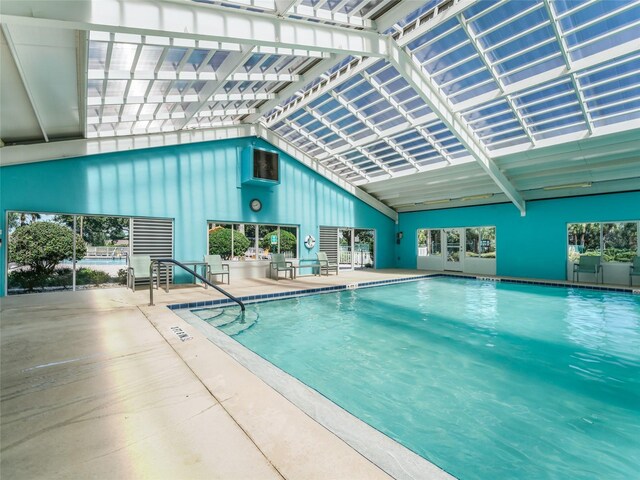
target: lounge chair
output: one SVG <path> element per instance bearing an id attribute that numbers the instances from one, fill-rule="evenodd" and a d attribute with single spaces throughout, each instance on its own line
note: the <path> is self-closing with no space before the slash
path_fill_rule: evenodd
<path id="1" fill-rule="evenodd" d="M 328 277 L 330 270 L 334 270 L 338 276 L 339 267 L 337 263 L 330 263 L 327 256 L 326 252 L 317 252 L 317 259 L 319 263 L 320 267 L 320 274 L 324 271 Z"/>
<path id="2" fill-rule="evenodd" d="M 601 261 L 601 256 L 595 256 L 581 255 L 579 258 L 578 263 L 574 264 L 573 269 L 573 281 L 579 281 L 579 273 L 587 273 L 595 275 L 596 283 L 598 283 L 598 275 L 599 273 L 603 284 L 603 277 Z"/>
<path id="3" fill-rule="evenodd" d="M 220 255 L 204 255 L 204 261 L 207 265 L 206 270 L 206 276 L 209 281 L 212 281 L 212 276 L 214 281 L 218 275 L 222 275 L 222 281 L 224 284 L 224 276 L 227 275 L 227 283 L 230 284 L 230 279 L 229 264 L 223 264 L 222 260 Z"/>
<path id="4" fill-rule="evenodd" d="M 274 270 L 276 280 L 279 280 L 279 276 L 280 272 L 285 272 L 285 279 L 286 277 L 286 272 L 288 272 L 291 279 L 295 279 L 295 270 L 293 266 L 292 262 L 287 262 L 284 254 L 272 254 L 271 257 L 270 268 L 269 272 L 272 279 Z"/>
<path id="5" fill-rule="evenodd" d="M 128 257 L 127 278 L 127 287 L 132 289 L 135 293 L 135 285 L 136 279 L 149 278 L 151 262 L 151 257 L 148 255 L 132 255 Z M 150 281 L 156 280 L 156 288 L 159 288 L 159 278 L 157 265 L 154 267 Z"/>
<path id="6" fill-rule="evenodd" d="M 636 256 L 633 260 L 631 265 L 630 266 L 630 276 L 629 285 L 632 286 L 633 284 L 633 277 L 636 276 L 640 276 L 640 256 Z"/>

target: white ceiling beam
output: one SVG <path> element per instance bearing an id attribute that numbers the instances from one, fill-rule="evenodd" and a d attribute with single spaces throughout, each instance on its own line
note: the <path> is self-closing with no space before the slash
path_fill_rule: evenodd
<path id="1" fill-rule="evenodd" d="M 428 173 L 427 172 L 402 178 L 395 178 L 384 182 L 367 185 L 366 190 L 377 197 L 392 198 L 395 193 L 397 199 L 405 192 L 417 187 L 423 188 L 430 185 L 436 185 L 456 183 L 460 181 L 474 180 L 478 183 L 482 177 L 491 180 L 484 171 L 474 162 L 454 166 L 450 166 L 444 163 L 437 167 L 429 166 Z"/>
<path id="2" fill-rule="evenodd" d="M 253 113 L 255 113 L 255 109 L 249 108 L 229 108 L 225 109 L 221 109 L 207 110 L 198 112 L 197 117 L 214 117 L 218 116 L 221 117 L 230 116 L 247 115 Z"/>
<path id="3" fill-rule="evenodd" d="M 332 9 L 335 12 L 339 12 L 344 7 L 352 1 L 350 0 L 340 0 L 336 5 L 335 3 Z M 350 11 L 354 11 L 353 9 Z"/>
<path id="4" fill-rule="evenodd" d="M 423 99 L 476 160 L 520 211 L 523 216 L 526 212 L 525 201 L 510 181 L 500 170 L 491 158 L 488 151 L 460 115 L 453 113 L 453 108 L 449 99 L 443 95 L 436 84 L 413 57 L 399 47 L 393 40 L 389 39 L 390 61 L 405 79 Z"/>
<path id="5" fill-rule="evenodd" d="M 332 132 L 338 136 L 354 149 L 382 170 L 391 176 L 393 175 L 389 168 L 370 154 L 363 148 L 355 146 L 353 140 L 348 136 L 344 134 L 341 130 L 315 111 L 305 107 L 305 111 L 311 115 Z"/>
<path id="6" fill-rule="evenodd" d="M 209 99 L 210 102 L 242 101 L 269 100 L 275 98 L 275 94 L 265 93 L 221 93 L 212 95 Z"/>
<path id="7" fill-rule="evenodd" d="M 340 25 L 352 27 L 360 27 L 366 29 L 373 29 L 375 25 L 372 21 L 358 16 L 354 16 L 325 9 L 304 5 L 296 5 L 288 13 L 288 14 L 310 19 L 328 21 Z"/>
<path id="8" fill-rule="evenodd" d="M 512 98 L 504 94 L 505 87 L 498 72 L 495 67 L 491 62 L 487 54 L 477 36 L 469 26 L 462 15 L 463 14 L 457 14 L 457 19 L 465 32 L 483 64 L 491 75 L 497 85 L 499 90 L 506 101 L 522 129 L 523 129 L 531 144 L 535 146 L 535 139 L 526 122 L 520 113 Z"/>
<path id="9" fill-rule="evenodd" d="M 368 19 L 373 17 L 377 15 L 378 12 L 382 10 L 386 7 L 387 1 L 381 1 L 363 15 L 363 18 Z"/>
<path id="10" fill-rule="evenodd" d="M 555 13 L 554 9 L 551 5 L 549 0 L 543 0 L 547 14 L 551 20 L 551 24 L 555 38 L 559 46 L 567 69 L 570 73 L 571 82 L 579 100 L 579 105 L 588 128 L 589 134 L 593 134 L 594 126 L 590 115 L 586 108 L 586 102 L 582 91 L 576 78 L 576 74 L 572 67 L 572 62 L 568 50 L 568 46 L 561 30 L 561 27 Z"/>
<path id="11" fill-rule="evenodd" d="M 551 81 L 564 75 L 579 74 L 585 71 L 599 66 L 614 60 L 622 56 L 632 53 L 640 51 L 640 42 L 633 40 L 613 47 L 596 54 L 572 62 L 572 67 L 568 71 L 566 66 L 554 68 L 546 71 L 538 75 L 505 86 L 504 90 L 504 94 L 510 96 L 522 93 Z M 495 91 L 473 97 L 468 100 L 459 103 L 454 106 L 454 111 L 459 112 L 464 111 L 472 107 L 478 106 L 496 99 L 501 98 L 499 91 Z"/>
<path id="12" fill-rule="evenodd" d="M 261 117 L 269 112 L 276 106 L 283 102 L 298 91 L 335 65 L 342 61 L 347 55 L 332 56 L 331 57 L 320 61 L 303 74 L 298 81 L 291 83 L 278 92 L 275 98 L 266 102 L 260 106 L 255 114 L 249 116 L 245 121 L 249 123 L 256 123 Z"/>
<path id="13" fill-rule="evenodd" d="M 365 59 L 361 58 L 353 61 L 336 72 L 328 79 L 322 81 L 296 99 L 285 106 L 277 113 L 266 119 L 265 124 L 269 127 L 281 120 L 283 117 L 287 117 L 305 107 L 310 103 L 322 96 L 330 93 L 338 86 L 344 83 L 376 63 L 380 59 L 374 58 L 369 58 Z"/>
<path id="14" fill-rule="evenodd" d="M 402 20 L 415 11 L 420 8 L 423 4 L 422 2 L 417 2 L 414 0 L 400 0 L 398 3 L 379 17 L 375 21 L 377 31 L 381 33 L 386 31 L 397 23 Z"/>
<path id="15" fill-rule="evenodd" d="M 367 193 L 363 190 L 348 182 L 334 172 L 323 165 L 317 160 L 311 157 L 270 129 L 261 124 L 257 125 L 258 136 L 291 156 L 300 162 L 342 188 L 395 221 L 399 218 L 397 212 Z"/>
<path id="16" fill-rule="evenodd" d="M 283 16 L 287 15 L 289 10 L 293 7 L 299 4 L 303 0 L 275 0 L 275 13 L 278 15 Z"/>
<path id="17" fill-rule="evenodd" d="M 366 181 L 370 180 L 368 174 L 349 161 L 341 155 L 336 154 L 317 137 L 303 128 L 288 120 L 284 122 L 295 132 L 302 136 L 309 141 L 328 154 L 330 158 L 338 160 L 343 165 L 348 168 L 350 172 L 354 172 L 363 177 Z"/>
<path id="18" fill-rule="evenodd" d="M 445 10 L 440 11 L 438 6 L 434 7 L 433 16 L 421 16 L 427 20 L 414 22 L 416 26 L 411 30 L 397 38 L 397 44 L 401 47 L 403 47 L 420 37 L 434 28 L 462 12 L 478 1 L 476 0 L 454 0 L 454 4 Z"/>
<path id="19" fill-rule="evenodd" d="M 467 177 L 462 179 L 455 175 L 433 182 L 430 178 L 418 180 L 414 179 L 413 183 L 406 185 L 399 190 L 397 186 L 395 190 L 388 193 L 370 192 L 382 201 L 392 201 L 397 204 L 400 200 L 409 198 L 415 201 L 419 201 L 441 196 L 444 194 L 447 198 L 455 192 L 463 192 L 467 194 L 470 188 L 481 188 L 484 193 L 494 193 L 500 191 L 493 181 L 483 172 L 482 176 Z"/>
<path id="20" fill-rule="evenodd" d="M 398 103 L 376 80 L 365 72 L 362 73 L 365 78 L 383 98 L 393 106 L 405 119 L 409 123 L 413 125 L 414 121 L 410 116 L 403 106 Z M 428 144 L 435 149 L 438 154 L 446 161 L 450 163 L 449 155 L 425 129 L 415 126 L 415 129 Z"/>
<path id="21" fill-rule="evenodd" d="M 82 132 L 82 137 L 86 139 L 88 127 L 87 113 L 88 67 L 88 53 L 89 47 L 88 32 L 78 32 L 77 71 L 77 80 L 79 119 L 80 125 Z"/>
<path id="22" fill-rule="evenodd" d="M 174 80 L 217 80 L 218 76 L 213 72 L 204 72 L 200 73 L 194 72 L 177 72 L 166 70 L 161 70 L 156 72 L 141 70 L 131 72 L 130 70 L 122 71 L 112 70 L 108 72 L 101 70 L 88 70 L 88 80 Z"/>
<path id="23" fill-rule="evenodd" d="M 300 75 L 277 73 L 252 73 L 236 72 L 230 76 L 229 80 L 234 81 L 253 81 L 260 82 L 264 81 L 275 82 L 297 82 L 301 79 Z"/>
<path id="24" fill-rule="evenodd" d="M 135 2 L 128 0 L 85 0 L 81 2 L 39 2 L 36 10 L 30 3 L 19 0 L 3 0 L 0 5 L 3 22 L 41 27 L 64 28 L 78 30 L 92 30 L 123 33 L 132 33 L 198 40 L 207 40 L 227 42 L 256 46 L 260 45 L 276 47 L 298 48 L 329 52 L 382 57 L 387 54 L 385 41 L 375 32 L 328 25 L 301 20 L 286 19 L 272 15 L 190 2 L 165 0 L 140 0 Z"/>
<path id="25" fill-rule="evenodd" d="M 412 123 L 407 122 L 381 131 L 382 138 L 387 138 L 395 136 L 426 125 L 436 120 L 439 121 L 439 119 L 433 112 L 427 115 L 416 119 Z M 366 137 L 364 137 L 354 142 L 354 146 L 363 147 L 369 145 L 379 140 L 379 136 L 372 132 L 372 134 Z M 351 147 L 347 145 L 336 149 L 335 151 L 339 153 L 343 153 L 349 150 Z"/>
<path id="26" fill-rule="evenodd" d="M 90 155 L 174 145 L 178 145 L 224 139 L 246 137 L 256 135 L 256 128 L 251 125 L 239 125 L 230 127 L 196 130 L 116 137 L 83 139 L 51 142 L 47 144 L 42 143 L 25 145 L 9 146 L 4 147 L 0 156 L 0 166 L 4 166 L 85 156 Z"/>
<path id="27" fill-rule="evenodd" d="M 536 148 L 534 152 L 539 150 L 540 148 L 556 146 L 583 140 L 587 138 L 595 138 L 612 134 L 635 130 L 640 128 L 640 119 L 634 119 L 629 121 L 621 123 L 616 123 L 601 127 L 595 128 L 593 134 L 588 137 L 585 131 L 581 131 L 553 137 L 538 141 Z M 530 146 L 517 145 L 494 150 L 492 152 L 494 158 L 498 158 L 509 155 L 519 153 L 523 153 L 532 150 Z M 640 136 L 640 129 L 638 132 Z"/>
<path id="28" fill-rule="evenodd" d="M 334 91 L 330 93 L 336 100 L 359 120 L 378 136 L 379 140 L 383 141 L 390 147 L 402 158 L 408 163 L 418 172 L 420 169 L 415 160 L 400 147 L 392 138 L 383 136 L 382 131 L 356 108 L 354 107 L 353 103 L 348 101 Z"/>
<path id="29" fill-rule="evenodd" d="M 151 35 L 146 35 L 134 33 L 115 33 L 112 40 L 118 43 L 122 43 L 138 45 L 144 45 L 165 47 L 169 46 L 185 48 L 193 48 L 206 50 L 210 50 L 211 55 L 218 51 L 222 50 L 231 52 L 242 50 L 243 45 L 231 42 L 222 42 L 207 40 L 196 40 L 181 38 L 174 38 L 169 36 Z M 330 58 L 332 54 L 330 52 L 280 46 L 276 47 L 270 46 L 259 45 L 254 47 L 254 53 L 268 54 L 287 55 L 311 58 Z M 110 32 L 92 30 L 90 33 L 90 40 L 98 42 L 107 42 L 111 41 Z M 203 62 L 206 65 L 209 59 Z"/>
<path id="30" fill-rule="evenodd" d="M 243 100 L 242 94 L 234 94 L 233 100 L 230 96 L 218 94 L 217 93 L 236 70 L 244 64 L 253 53 L 253 47 L 248 47 L 243 51 L 229 54 L 222 65 L 217 70 L 218 80 L 208 82 L 198 94 L 198 100 L 189 105 L 185 111 L 185 118 L 175 123 L 174 127 L 179 130 L 187 126 L 190 120 L 206 107 L 212 101 Z M 254 100 L 257 98 L 245 98 Z"/>
<path id="31" fill-rule="evenodd" d="M 143 47 L 140 43 L 136 48 L 136 52 L 134 53 L 134 57 L 130 68 L 129 73 L 130 78 L 128 78 L 123 97 L 125 98 L 129 97 L 130 91 L 134 77 L 142 50 Z M 123 104 L 120 110 L 120 115 L 123 115 L 125 107 Z M 90 73 L 88 71 L 86 76 L 90 77 Z"/>
<path id="32" fill-rule="evenodd" d="M 108 115 L 104 115 L 101 117 L 89 117 L 87 121 L 88 125 L 94 125 L 114 123 L 161 120 L 174 119 L 181 119 L 185 117 L 184 112 L 176 112 L 172 113 L 154 113 L 144 114 L 138 113 L 130 115 L 122 113 L 112 116 Z"/>
<path id="33" fill-rule="evenodd" d="M 28 82 L 21 62 L 14 42 L 11 33 L 9 25 L 2 23 L 1 28 L 12 58 L 14 62 L 25 91 L 29 100 L 29 102 L 37 121 L 45 142 L 50 142 L 46 132 L 42 118 Z"/>

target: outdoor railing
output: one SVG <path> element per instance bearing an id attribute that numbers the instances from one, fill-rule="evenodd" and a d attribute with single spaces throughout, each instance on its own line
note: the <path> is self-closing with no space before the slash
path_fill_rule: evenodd
<path id="1" fill-rule="evenodd" d="M 87 246 L 87 252 L 85 257 L 110 257 L 114 258 L 121 257 L 125 257 L 128 255 L 129 247 L 105 246 Z"/>

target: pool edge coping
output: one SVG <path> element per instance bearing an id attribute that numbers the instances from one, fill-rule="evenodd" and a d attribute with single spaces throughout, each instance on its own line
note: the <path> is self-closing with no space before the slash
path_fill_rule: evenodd
<path id="1" fill-rule="evenodd" d="M 237 298 L 244 303 L 256 303 L 317 294 L 332 293 L 340 291 L 374 287 L 441 277 L 450 278 L 460 278 L 505 283 L 522 284 L 590 290 L 630 294 L 638 294 L 640 291 L 630 287 L 616 287 L 557 282 L 542 280 L 523 279 L 473 274 L 435 273 L 414 276 L 364 282 L 355 282 L 316 288 L 296 290 L 265 294 L 247 295 Z M 179 310 L 216 306 L 225 307 L 236 303 L 227 297 L 221 299 L 166 305 L 169 310 Z"/>
<path id="2" fill-rule="evenodd" d="M 427 478 L 434 480 L 456 480 L 454 476 L 357 417 L 321 393 L 262 357 L 193 313 L 187 309 L 172 312 L 203 334 L 208 340 L 273 389 L 314 421 L 326 429 L 362 456 L 394 479 L 403 480 L 419 480 Z"/>
<path id="3" fill-rule="evenodd" d="M 361 455 L 393 478 L 402 479 L 456 479 L 453 475 L 403 445 L 349 412 L 322 394 L 238 342 L 233 338 L 194 314 L 191 310 L 213 306 L 225 308 L 237 304 L 228 298 L 213 300 L 167 305 L 168 309 L 205 335 L 206 338 L 312 419 L 335 435 Z M 432 278 L 455 278 L 502 283 L 522 284 L 630 294 L 636 294 L 640 292 L 632 288 L 577 284 L 564 282 L 498 277 L 474 274 L 434 272 L 415 276 L 372 281 L 348 283 L 317 288 L 294 290 L 268 294 L 246 295 L 238 298 L 245 303 L 250 304 L 366 288 L 425 280 Z M 377 442 L 382 442 L 382 448 Z M 358 431 L 359 435 L 352 432 Z"/>

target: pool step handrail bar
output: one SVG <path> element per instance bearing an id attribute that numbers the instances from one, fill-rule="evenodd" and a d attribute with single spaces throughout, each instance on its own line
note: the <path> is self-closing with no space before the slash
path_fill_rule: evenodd
<path id="1" fill-rule="evenodd" d="M 244 303 L 228 292 L 214 284 L 191 268 L 174 259 L 166 258 L 161 259 L 152 259 L 150 266 L 150 279 L 155 265 L 165 264 L 169 263 L 177 266 L 181 268 L 191 275 L 205 283 L 207 285 L 213 288 L 238 304 L 243 312 L 245 311 L 245 307 Z M 150 301 L 149 306 L 153 306 L 153 282 L 150 282 Z"/>

